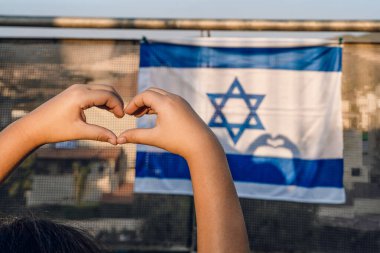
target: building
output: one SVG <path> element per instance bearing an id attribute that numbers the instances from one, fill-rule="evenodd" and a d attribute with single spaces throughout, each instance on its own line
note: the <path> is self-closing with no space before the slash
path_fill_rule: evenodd
<path id="1" fill-rule="evenodd" d="M 126 165 L 126 157 L 121 147 L 81 147 L 74 143 L 45 146 L 36 151 L 36 160 L 34 169 L 35 173 L 32 179 L 32 188 L 27 194 L 27 205 L 32 206 L 50 204 L 65 204 L 72 205 L 79 202 L 99 202 L 102 198 L 104 194 L 109 194 L 117 189 L 125 183 Z"/>

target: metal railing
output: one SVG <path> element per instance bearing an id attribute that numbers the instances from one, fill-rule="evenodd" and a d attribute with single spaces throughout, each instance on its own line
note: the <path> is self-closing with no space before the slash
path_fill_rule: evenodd
<path id="1" fill-rule="evenodd" d="M 129 29 L 146 29 L 157 30 L 161 29 L 168 30 L 213 30 L 236 31 L 303 31 L 314 32 L 318 31 L 331 32 L 380 32 L 380 20 L 286 20 L 275 20 L 233 19 L 167 19 L 113 18 L 91 18 L 69 17 L 38 17 L 16 16 L 0 16 L 0 26 L 40 27 L 75 28 Z"/>

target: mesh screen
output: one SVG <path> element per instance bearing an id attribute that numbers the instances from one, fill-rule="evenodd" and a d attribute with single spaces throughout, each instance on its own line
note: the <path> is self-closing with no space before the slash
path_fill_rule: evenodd
<path id="1" fill-rule="evenodd" d="M 0 217 L 17 216 L 32 213 L 38 216 L 46 217 L 86 229 L 113 252 L 190 252 L 195 249 L 195 233 L 193 203 L 192 197 L 179 196 L 133 194 L 135 146 L 130 144 L 117 147 L 90 141 L 77 141 L 43 146 L 22 163 L 0 187 Z M 379 165 L 380 123 L 380 71 L 377 70 L 380 62 L 380 44 L 348 44 L 344 46 L 343 65 L 343 98 L 345 185 L 347 196 L 347 203 L 343 205 L 322 205 L 245 199 L 241 200 L 250 239 L 251 248 L 256 252 L 380 252 L 380 169 Z M 0 125 L 1 129 L 35 108 L 73 83 L 102 83 L 113 84 L 126 102 L 136 93 L 137 77 L 139 61 L 139 43 L 134 41 L 94 40 L 59 40 L 1 39 L 0 44 Z M 116 119 L 111 115 L 99 109 L 86 110 L 88 122 L 106 126 L 117 134 L 124 130 L 136 126 L 133 118 Z"/>

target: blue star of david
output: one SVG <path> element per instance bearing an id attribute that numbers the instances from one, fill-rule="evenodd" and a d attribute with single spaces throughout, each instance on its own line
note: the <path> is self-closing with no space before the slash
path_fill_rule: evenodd
<path id="1" fill-rule="evenodd" d="M 247 94 L 244 90 L 237 78 L 235 79 L 225 94 L 217 94 L 209 93 L 207 94 L 211 102 L 215 109 L 215 111 L 208 125 L 211 127 L 215 127 L 226 128 L 230 136 L 235 144 L 236 144 L 246 129 L 258 129 L 263 130 L 265 129 L 261 121 L 256 112 L 256 111 L 264 99 L 265 95 Z M 243 123 L 229 123 L 227 119 L 222 110 L 226 104 L 229 99 L 242 99 L 250 111 Z M 237 89 L 238 92 L 233 92 Z M 251 122 L 253 118 L 254 123 Z"/>

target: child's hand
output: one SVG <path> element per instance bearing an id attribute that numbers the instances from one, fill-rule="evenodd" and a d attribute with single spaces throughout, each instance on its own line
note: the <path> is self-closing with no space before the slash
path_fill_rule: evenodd
<path id="1" fill-rule="evenodd" d="M 228 253 L 226 252 L 249 253 L 248 239 L 242 212 L 223 149 L 213 133 L 185 100 L 178 96 L 157 88 L 150 88 L 133 98 L 124 110 L 128 114 L 140 117 L 146 114 L 157 114 L 156 126 L 151 129 L 130 129 L 121 134 L 117 140 L 119 144 L 128 142 L 152 145 L 183 156 L 189 165 L 194 195 L 196 213 L 198 246 L 198 253 L 213 252 Z"/>
<path id="2" fill-rule="evenodd" d="M 145 114 L 157 114 L 156 126 L 151 129 L 131 129 L 124 132 L 118 137 L 118 144 L 131 143 L 135 143 L 151 145 L 161 148 L 173 153 L 178 154 L 186 158 L 190 155 L 203 150 L 199 147 L 207 143 L 211 143 L 219 146 L 219 144 L 214 135 L 198 115 L 193 110 L 189 104 L 182 98 L 176 95 L 157 88 L 151 88 L 134 97 L 129 103 L 124 110 L 126 114 L 133 115 L 137 117 L 141 117 Z"/>
<path id="3" fill-rule="evenodd" d="M 113 113 L 116 117 L 120 118 L 124 116 L 123 107 L 123 101 L 113 87 L 106 85 L 85 85 L 77 84 L 70 87 L 58 95 L 51 99 L 23 118 L 23 122 L 21 132 L 29 137 L 27 139 L 32 141 L 37 145 L 41 145 L 47 143 L 79 139 L 84 139 L 108 142 L 115 145 L 117 144 L 117 138 L 115 134 L 109 130 L 99 126 L 86 123 L 86 119 L 84 114 L 84 110 L 89 108 L 95 106 L 105 109 Z"/>

